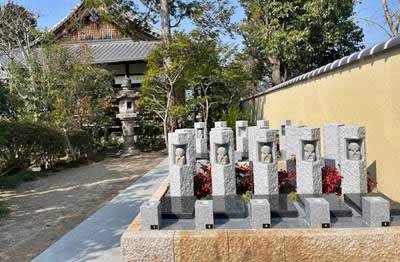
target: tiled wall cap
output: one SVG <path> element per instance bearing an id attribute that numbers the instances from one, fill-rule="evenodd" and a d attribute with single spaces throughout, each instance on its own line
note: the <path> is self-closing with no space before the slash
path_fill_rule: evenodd
<path id="1" fill-rule="evenodd" d="M 398 36 L 390 39 L 383 43 L 377 44 L 373 46 L 364 49 L 358 52 L 356 52 L 348 56 L 344 57 L 326 65 L 311 71 L 302 75 L 296 77 L 285 82 L 270 88 L 253 96 L 243 99 L 242 98 L 242 102 L 253 99 L 268 93 L 288 86 L 307 79 L 312 78 L 319 75 L 336 69 L 349 64 L 379 53 L 392 48 L 400 48 L 400 36 Z"/>

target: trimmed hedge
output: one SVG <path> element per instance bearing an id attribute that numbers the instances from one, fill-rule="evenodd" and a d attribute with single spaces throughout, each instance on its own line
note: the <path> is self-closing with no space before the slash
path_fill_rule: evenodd
<path id="1" fill-rule="evenodd" d="M 0 121 L 0 175 L 4 172 L 14 172 L 25 169 L 32 164 L 39 166 L 46 164 L 47 166 L 51 166 L 57 161 L 59 157 L 65 155 L 66 143 L 64 135 L 60 132 L 54 129 L 37 124 L 28 122 L 16 122 Z"/>

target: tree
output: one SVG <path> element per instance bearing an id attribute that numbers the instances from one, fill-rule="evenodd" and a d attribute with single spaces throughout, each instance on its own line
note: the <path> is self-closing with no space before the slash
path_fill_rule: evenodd
<path id="1" fill-rule="evenodd" d="M 294 76 L 308 71 L 359 50 L 363 47 L 361 43 L 363 36 L 361 28 L 353 22 L 352 18 L 355 0 L 335 0 L 331 1 L 307 0 L 239 0 L 247 16 L 241 27 L 241 32 L 245 40 L 247 53 L 253 56 L 264 74 L 270 77 L 272 85 L 276 85 Z"/>
<path id="2" fill-rule="evenodd" d="M 84 47 L 69 49 L 60 45 L 52 45 L 34 49 L 29 60 L 25 62 L 13 61 L 8 68 L 9 76 L 8 87 L 11 93 L 22 98 L 23 105 L 18 110 L 18 118 L 35 122 L 39 122 L 66 131 L 76 128 L 83 129 L 97 129 L 107 125 L 110 120 L 107 114 L 107 110 L 111 105 L 111 99 L 113 94 L 112 85 L 112 77 L 108 71 L 90 64 L 91 57 L 88 48 Z M 75 157 L 73 149 L 71 151 L 73 158 Z"/>
<path id="3" fill-rule="evenodd" d="M 231 32 L 233 27 L 230 20 L 233 13 L 233 7 L 228 0 L 117 0 L 113 1 L 109 0 L 85 0 L 84 2 L 87 6 L 97 8 L 104 11 L 103 15 L 113 18 L 130 17 L 134 16 L 137 18 L 135 22 L 140 25 L 144 26 L 148 26 L 149 22 L 155 24 L 160 22 L 162 30 L 162 39 L 167 45 L 171 37 L 171 33 L 173 29 L 178 28 L 185 19 L 189 19 L 196 27 L 202 28 L 210 33 L 218 34 L 219 32 L 226 31 Z"/>
<path id="4" fill-rule="evenodd" d="M 12 2 L 8 2 L 0 7 L 0 52 L 9 56 L 11 55 L 13 49 L 18 48 L 22 50 L 22 54 L 27 61 L 29 54 L 30 48 L 35 42 L 37 38 L 38 33 L 37 26 L 37 15 L 23 7 Z"/>
<path id="5" fill-rule="evenodd" d="M 400 1 L 399 3 L 397 7 L 398 8 L 391 8 L 387 0 L 381 0 L 386 21 L 386 23 L 389 28 L 389 32 L 386 33 L 388 33 L 390 37 L 392 37 L 400 35 Z"/>
<path id="6" fill-rule="evenodd" d="M 158 115 L 163 121 L 164 133 L 166 137 L 169 131 L 173 131 L 173 127 L 169 125 L 169 118 L 174 117 L 184 126 L 188 116 L 193 112 L 193 106 L 197 107 L 206 123 L 220 118 L 230 105 L 238 104 L 241 97 L 246 93 L 247 83 L 250 78 L 236 58 L 234 48 L 223 45 L 211 37 L 207 37 L 201 32 L 195 30 L 188 34 L 178 33 L 173 36 L 169 44 L 161 44 L 159 48 L 155 49 L 148 59 L 148 68 L 142 88 L 141 109 L 149 110 Z M 178 102 L 174 105 L 170 105 L 174 93 L 183 94 L 186 89 L 195 90 L 199 93 L 195 99 L 187 101 L 182 97 L 178 97 Z M 169 57 L 169 65 L 165 67 L 165 57 Z"/>

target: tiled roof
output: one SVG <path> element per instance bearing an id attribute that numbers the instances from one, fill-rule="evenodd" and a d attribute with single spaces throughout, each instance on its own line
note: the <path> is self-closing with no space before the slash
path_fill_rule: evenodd
<path id="1" fill-rule="evenodd" d="M 272 87 L 255 95 L 246 98 L 241 101 L 247 101 L 277 90 L 288 87 L 299 82 L 301 82 L 321 75 L 337 69 L 370 57 L 376 55 L 393 48 L 400 48 L 400 35 L 389 39 L 385 42 L 377 44 L 373 46 L 369 47 L 345 57 L 344 57 L 326 65 L 309 72 L 296 77 L 289 80 L 278 85 Z"/>
<path id="2" fill-rule="evenodd" d="M 102 40 L 82 42 L 78 42 L 71 44 L 66 45 L 73 48 L 77 48 L 82 44 L 86 45 L 91 49 L 93 58 L 93 64 L 100 64 L 121 62 L 138 61 L 143 60 L 149 55 L 151 51 L 159 42 L 155 41 L 134 41 L 131 39 L 119 39 L 117 40 Z"/>
<path id="3" fill-rule="evenodd" d="M 88 46 L 91 51 L 92 59 L 92 64 L 102 64 L 124 62 L 142 61 L 149 55 L 152 49 L 156 47 L 159 42 L 155 41 L 135 41 L 131 39 L 120 39 L 116 40 L 103 40 L 87 41 L 71 43 L 66 44 L 66 48 L 70 48 L 72 52 L 81 46 L 84 45 Z M 10 60 L 7 56 L 0 54 L 0 79 L 3 79 L 7 77 L 6 69 Z M 23 61 L 22 52 L 17 49 L 14 51 L 13 58 L 17 61 Z M 39 47 L 36 51 L 41 52 Z"/>

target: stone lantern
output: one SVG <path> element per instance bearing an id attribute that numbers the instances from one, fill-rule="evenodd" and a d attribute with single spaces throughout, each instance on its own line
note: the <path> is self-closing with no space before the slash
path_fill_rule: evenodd
<path id="1" fill-rule="evenodd" d="M 134 129 L 136 125 L 137 111 L 136 101 L 140 96 L 139 92 L 132 88 L 132 84 L 130 79 L 127 76 L 122 83 L 122 89 L 117 93 L 117 98 L 119 105 L 119 114 L 116 116 L 122 121 L 122 127 L 124 142 L 123 155 L 133 155 L 138 152 L 135 146 L 135 142 L 134 135 L 135 137 Z"/>

